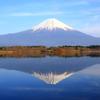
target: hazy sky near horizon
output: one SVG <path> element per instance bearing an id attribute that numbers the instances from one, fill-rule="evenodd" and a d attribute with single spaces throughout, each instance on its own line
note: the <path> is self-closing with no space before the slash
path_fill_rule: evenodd
<path id="1" fill-rule="evenodd" d="M 51 18 L 56 18 L 59 20 L 60 20 L 66 24 L 71 26 L 76 29 L 86 33 L 90 34 L 94 36 L 100 37 L 100 0 L 0 0 L 0 34 L 13 33 L 29 29 L 33 27 L 35 25 L 46 19 Z"/>

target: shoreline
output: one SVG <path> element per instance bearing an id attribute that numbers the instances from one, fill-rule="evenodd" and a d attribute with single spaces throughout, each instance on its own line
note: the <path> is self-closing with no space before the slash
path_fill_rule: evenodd
<path id="1" fill-rule="evenodd" d="M 10 47 L 0 47 L 0 57 L 35 57 L 50 56 L 55 56 L 68 57 L 72 57 L 77 56 L 75 57 L 82 56 L 100 56 L 100 46 L 65 46 L 53 47 L 37 46 L 14 46 Z"/>

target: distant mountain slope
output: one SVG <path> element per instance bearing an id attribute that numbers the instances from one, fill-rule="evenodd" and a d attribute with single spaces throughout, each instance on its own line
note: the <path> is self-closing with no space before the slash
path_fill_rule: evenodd
<path id="1" fill-rule="evenodd" d="M 32 29 L 21 32 L 16 33 L 12 34 L 2 35 L 0 37 L 0 46 L 11 46 L 20 45 L 24 46 L 37 45 L 54 46 L 65 45 L 100 45 L 100 38 L 96 38 L 92 36 L 86 34 L 78 31 L 76 30 L 75 30 L 69 26 L 62 23 L 63 22 L 58 21 L 55 19 L 50 19 L 48 20 L 47 20 L 43 22 L 38 25 L 37 25 Z"/>

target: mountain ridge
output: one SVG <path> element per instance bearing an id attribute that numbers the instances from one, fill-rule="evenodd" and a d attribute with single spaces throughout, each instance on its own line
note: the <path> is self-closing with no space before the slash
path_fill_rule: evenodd
<path id="1" fill-rule="evenodd" d="M 48 20 L 50 21 L 52 21 L 48 24 L 46 24 L 49 21 L 47 20 L 43 22 L 44 24 L 44 26 L 42 27 L 40 22 L 39 26 L 40 27 L 36 26 L 34 31 L 34 28 L 24 31 L 15 33 L 13 34 L 0 35 L 0 46 L 36 46 L 40 45 L 49 46 L 55 46 L 70 45 L 74 46 L 75 45 L 80 45 L 84 46 L 91 45 L 100 45 L 100 38 L 97 38 L 84 33 L 76 30 L 73 28 L 69 28 L 71 27 L 67 26 L 61 22 L 60 21 L 56 21 L 55 19 L 51 20 Z M 56 25 L 57 23 L 61 23 L 61 25 Z M 52 22 L 53 21 L 53 24 Z M 52 27 L 53 26 L 55 27 Z"/>

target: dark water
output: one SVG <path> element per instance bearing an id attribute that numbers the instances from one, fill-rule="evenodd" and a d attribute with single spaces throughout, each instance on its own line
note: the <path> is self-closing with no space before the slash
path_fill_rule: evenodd
<path id="1" fill-rule="evenodd" d="M 43 58 L 0 58 L 0 100 L 100 100 L 100 57 L 73 57 L 69 58 L 53 57 L 47 57 Z"/>

